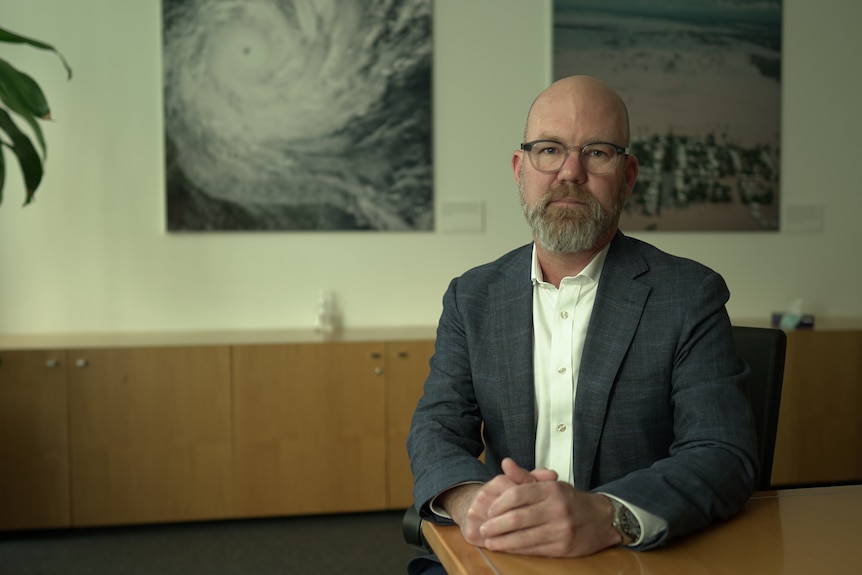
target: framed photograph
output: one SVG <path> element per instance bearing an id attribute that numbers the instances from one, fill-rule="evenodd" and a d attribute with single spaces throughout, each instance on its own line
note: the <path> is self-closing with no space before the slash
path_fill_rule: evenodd
<path id="1" fill-rule="evenodd" d="M 618 89 L 628 106 L 632 131 L 632 152 L 639 160 L 640 170 L 637 185 L 621 219 L 621 229 L 632 231 L 779 230 L 779 172 L 781 112 L 781 61 L 782 7 L 780 0 L 623 0 L 601 4 L 584 0 L 554 0 L 554 79 L 576 74 L 592 74 Z"/>
<path id="2" fill-rule="evenodd" d="M 432 0 L 332 0 L 321 2 L 290 0 L 246 0 L 242 2 L 215 2 L 200 0 L 162 0 L 167 230 L 172 231 L 297 231 L 322 230 L 416 231 L 433 230 L 433 206 L 431 130 Z"/>

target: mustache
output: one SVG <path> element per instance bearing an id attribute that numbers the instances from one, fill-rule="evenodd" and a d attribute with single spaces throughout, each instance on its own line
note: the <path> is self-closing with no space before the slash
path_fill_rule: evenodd
<path id="1" fill-rule="evenodd" d="M 574 184 L 558 184 L 549 188 L 542 200 L 542 206 L 546 207 L 552 203 L 567 198 L 571 198 L 591 206 L 595 200 L 594 196 L 580 187 Z"/>

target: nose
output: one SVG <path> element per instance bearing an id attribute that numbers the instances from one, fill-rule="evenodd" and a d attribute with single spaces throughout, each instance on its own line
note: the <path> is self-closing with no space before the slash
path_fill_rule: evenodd
<path id="1" fill-rule="evenodd" d="M 566 182 L 583 183 L 586 178 L 587 172 L 581 160 L 579 150 L 571 150 L 565 159 L 563 164 L 558 171 L 557 178 L 560 182 Z"/>

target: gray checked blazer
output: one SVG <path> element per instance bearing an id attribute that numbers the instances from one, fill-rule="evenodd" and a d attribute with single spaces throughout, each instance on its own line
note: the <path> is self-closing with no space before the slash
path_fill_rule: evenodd
<path id="1" fill-rule="evenodd" d="M 611 493 L 667 520 L 668 530 L 643 548 L 652 547 L 736 513 L 752 493 L 757 466 L 755 430 L 746 394 L 747 368 L 735 353 L 730 322 L 725 307 L 730 294 L 720 275 L 698 263 L 670 255 L 618 231 L 611 244 L 600 279 L 582 357 L 575 402 L 574 461 L 575 485 L 581 489 Z M 500 472 L 500 461 L 508 455 L 525 469 L 534 469 L 536 428 L 533 375 L 531 245 L 524 246 L 453 280 L 445 294 L 430 373 L 414 414 L 407 445 L 414 477 L 414 500 L 422 518 L 439 521 L 429 510 L 430 499 L 449 487 L 465 481 L 487 481 Z M 484 463 L 477 458 L 484 451 Z"/>

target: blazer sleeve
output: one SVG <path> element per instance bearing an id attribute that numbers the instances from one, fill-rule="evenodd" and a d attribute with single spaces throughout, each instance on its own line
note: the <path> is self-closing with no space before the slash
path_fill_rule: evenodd
<path id="1" fill-rule="evenodd" d="M 414 502 L 422 517 L 426 519 L 434 519 L 428 505 L 432 498 L 449 487 L 468 481 L 488 481 L 494 476 L 478 458 L 483 453 L 482 419 L 473 388 L 465 320 L 460 308 L 465 305 L 463 296 L 459 296 L 459 279 L 455 278 L 450 284 L 443 298 L 443 310 L 438 326 L 434 353 L 430 362 L 430 373 L 424 385 L 424 392 L 415 409 L 407 442 L 407 448 L 414 479 Z"/>
<path id="2" fill-rule="evenodd" d="M 675 287 L 666 299 L 661 293 L 652 293 L 618 376 L 605 420 L 598 460 L 608 463 L 599 473 L 600 490 L 630 502 L 666 520 L 668 525 L 667 531 L 643 547 L 649 548 L 736 514 L 753 492 L 757 464 L 755 431 L 746 388 L 748 369 L 735 352 L 731 325 L 725 307 L 729 294 L 724 280 L 713 271 L 690 278 Z M 607 470 L 613 458 L 631 460 L 651 451 L 650 462 L 641 468 L 619 473 Z M 609 431 L 634 425 L 635 413 L 639 419 L 640 437 Z M 654 405 L 649 412 L 633 407 L 637 402 Z M 667 437 L 665 447 L 660 444 L 663 434 Z M 667 400 L 661 401 L 657 394 L 664 394 Z"/>

